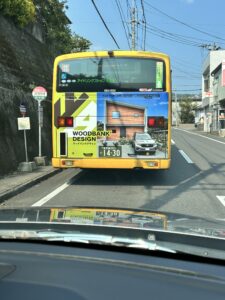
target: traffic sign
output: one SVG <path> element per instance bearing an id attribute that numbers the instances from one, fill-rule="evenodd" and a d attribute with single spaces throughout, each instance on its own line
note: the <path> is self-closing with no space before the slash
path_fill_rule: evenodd
<path id="1" fill-rule="evenodd" d="M 38 86 L 39 87 L 35 87 L 32 92 L 32 95 L 34 99 L 38 101 L 42 101 L 46 99 L 47 97 L 47 91 L 44 87 Z"/>
<path id="2" fill-rule="evenodd" d="M 17 118 L 18 122 L 18 130 L 30 130 L 30 118 L 28 117 L 24 117 L 22 118 Z"/>

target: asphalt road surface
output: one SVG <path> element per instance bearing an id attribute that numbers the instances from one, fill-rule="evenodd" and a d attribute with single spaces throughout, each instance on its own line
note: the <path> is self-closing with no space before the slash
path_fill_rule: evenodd
<path id="1" fill-rule="evenodd" d="M 217 138 L 204 136 L 193 132 L 180 129 L 172 129 L 172 165 L 170 169 L 157 171 L 152 170 L 148 171 L 116 170 L 79 170 L 69 169 L 62 172 L 10 199 L 3 204 L 7 207 L 17 206 L 44 206 L 48 207 L 59 206 L 80 206 L 101 207 L 134 208 L 180 213 L 185 214 L 204 217 L 210 217 L 220 219 L 225 219 L 225 140 Z"/>

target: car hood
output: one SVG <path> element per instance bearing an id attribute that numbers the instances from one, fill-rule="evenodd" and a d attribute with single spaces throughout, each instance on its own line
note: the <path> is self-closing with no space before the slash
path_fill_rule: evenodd
<path id="1" fill-rule="evenodd" d="M 106 208 L 74 207 L 69 207 L 65 208 L 61 207 L 42 208 L 34 207 L 32 208 L 15 208 L 11 209 L 5 208 L 0 209 L 0 230 L 4 224 L 4 228 L 7 228 L 7 224 L 13 223 L 16 224 L 23 224 L 29 229 L 29 223 L 60 224 L 69 224 L 91 226 L 95 226 L 125 228 L 132 228 L 142 230 L 160 230 L 164 231 L 214 237 L 225 238 L 225 221 L 221 220 L 208 219 L 185 215 L 162 212 L 138 210 L 134 210 Z"/>

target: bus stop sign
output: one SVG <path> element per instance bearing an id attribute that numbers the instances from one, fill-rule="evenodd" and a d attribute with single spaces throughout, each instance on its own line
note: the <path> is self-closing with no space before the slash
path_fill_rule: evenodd
<path id="1" fill-rule="evenodd" d="M 32 95 L 34 99 L 38 101 L 42 101 L 46 99 L 47 95 L 47 92 L 45 88 L 40 86 L 36 87 L 35 87 L 32 92 Z"/>

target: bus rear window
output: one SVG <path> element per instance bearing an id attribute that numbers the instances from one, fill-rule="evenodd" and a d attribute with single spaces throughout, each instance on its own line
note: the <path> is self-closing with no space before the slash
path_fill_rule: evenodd
<path id="1" fill-rule="evenodd" d="M 157 59 L 139 58 L 117 58 L 113 57 L 109 58 L 94 57 L 92 58 L 85 58 L 61 61 L 58 65 L 57 72 L 57 92 L 97 92 L 113 90 L 118 92 L 121 91 L 165 91 L 165 63 L 161 60 Z"/>

